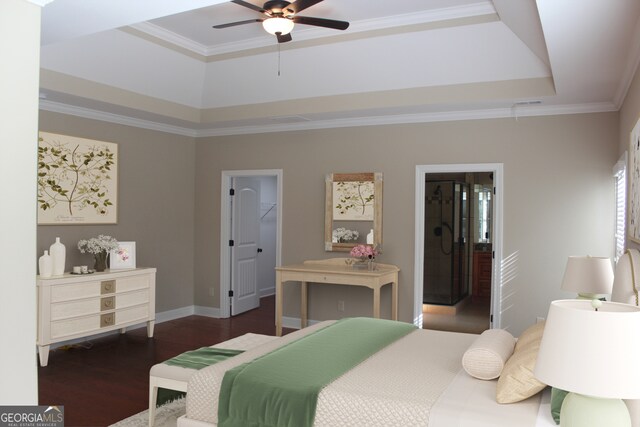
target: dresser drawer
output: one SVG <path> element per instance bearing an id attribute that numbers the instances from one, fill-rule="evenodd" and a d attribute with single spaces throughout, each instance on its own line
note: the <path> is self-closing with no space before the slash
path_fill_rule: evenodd
<path id="1" fill-rule="evenodd" d="M 51 307 L 51 320 L 53 321 L 67 319 L 69 318 L 99 313 L 100 309 L 100 300 L 97 298 L 74 301 L 70 301 L 52 304 Z"/>
<path id="2" fill-rule="evenodd" d="M 90 282 L 82 282 L 78 283 L 57 285 L 51 287 L 51 302 L 54 303 L 64 301 L 75 300 L 98 296 L 101 294 L 100 285 L 100 281 L 92 281 Z"/>
<path id="3" fill-rule="evenodd" d="M 116 324 L 120 325 L 121 324 L 138 321 L 142 322 L 148 320 L 149 316 L 149 307 L 146 305 L 142 306 L 139 306 L 116 311 Z"/>
<path id="4" fill-rule="evenodd" d="M 150 286 L 150 277 L 147 275 L 139 275 L 131 277 L 123 278 L 119 278 L 117 281 L 117 293 L 125 292 L 142 289 L 148 289 Z"/>
<path id="5" fill-rule="evenodd" d="M 100 327 L 100 315 L 95 315 L 75 318 L 66 320 L 54 321 L 51 324 L 51 338 L 55 340 L 56 339 L 68 336 L 96 332 Z"/>
<path id="6" fill-rule="evenodd" d="M 131 292 L 123 294 L 116 294 L 115 299 L 116 308 L 120 309 L 142 304 L 147 304 L 149 301 L 149 289 L 144 289 L 140 291 Z"/>

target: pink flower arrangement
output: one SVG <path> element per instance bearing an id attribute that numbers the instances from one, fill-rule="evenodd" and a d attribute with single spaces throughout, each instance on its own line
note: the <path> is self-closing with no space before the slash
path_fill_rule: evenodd
<path id="1" fill-rule="evenodd" d="M 378 250 L 374 247 L 369 245 L 358 244 L 351 249 L 350 254 L 352 257 L 359 258 L 363 260 L 369 259 L 373 259 L 379 254 Z"/>

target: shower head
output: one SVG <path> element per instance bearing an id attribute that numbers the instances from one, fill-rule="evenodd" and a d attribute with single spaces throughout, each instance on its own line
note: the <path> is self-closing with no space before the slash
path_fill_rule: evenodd
<path id="1" fill-rule="evenodd" d="M 441 197 L 442 195 L 441 187 L 442 186 L 438 185 L 437 186 L 433 193 L 436 196 Z"/>

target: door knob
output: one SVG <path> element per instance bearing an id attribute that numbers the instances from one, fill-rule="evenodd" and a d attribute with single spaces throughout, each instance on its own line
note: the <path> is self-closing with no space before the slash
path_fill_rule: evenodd
<path id="1" fill-rule="evenodd" d="M 262 248 L 258 248 L 257 251 L 258 253 L 262 253 L 263 251 L 263 249 Z"/>

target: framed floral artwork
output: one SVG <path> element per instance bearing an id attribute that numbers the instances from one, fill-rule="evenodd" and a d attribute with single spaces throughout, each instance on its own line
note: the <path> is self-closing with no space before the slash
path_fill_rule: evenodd
<path id="1" fill-rule="evenodd" d="M 117 224 L 118 154 L 118 144 L 44 132 L 39 132 L 38 145 L 38 225 L 104 224 Z"/>
<path id="2" fill-rule="evenodd" d="M 136 242 L 118 242 L 118 247 L 110 252 L 110 270 L 125 269 L 131 269 L 136 268 Z"/>
<path id="3" fill-rule="evenodd" d="M 374 217 L 375 187 L 374 180 L 368 181 L 337 181 L 333 182 L 333 220 L 339 220 L 364 221 L 373 221 Z"/>

